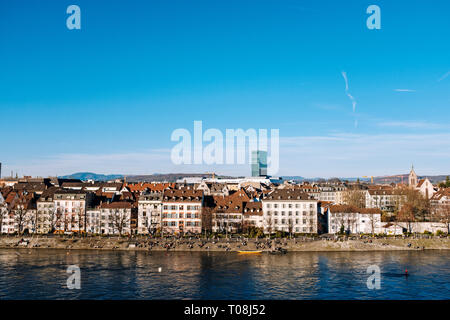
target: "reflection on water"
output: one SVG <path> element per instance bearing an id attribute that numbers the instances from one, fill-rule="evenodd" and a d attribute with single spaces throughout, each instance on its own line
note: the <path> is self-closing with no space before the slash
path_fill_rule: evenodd
<path id="1" fill-rule="evenodd" d="M 450 299 L 450 251 L 365 252 L 315 252 L 289 253 L 285 255 L 239 255 L 235 253 L 191 252 L 124 252 L 43 250 L 0 250 L 0 299 L 7 299 Z M 70 290 L 66 288 L 67 275 L 66 270 L 69 265 L 78 265 L 81 269 L 81 290 Z M 367 266 L 376 264 L 381 268 L 381 290 L 369 290 L 366 285 L 367 277 Z M 403 276 L 405 268 L 409 271 L 410 277 Z"/>

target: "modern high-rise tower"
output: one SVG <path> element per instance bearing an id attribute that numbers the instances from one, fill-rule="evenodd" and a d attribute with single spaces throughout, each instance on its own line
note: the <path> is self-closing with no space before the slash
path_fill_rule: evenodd
<path id="1" fill-rule="evenodd" d="M 261 151 L 257 150 L 259 151 L 253 151 L 252 154 L 251 168 L 252 172 L 252 176 L 255 177 L 267 176 L 267 151 Z"/>

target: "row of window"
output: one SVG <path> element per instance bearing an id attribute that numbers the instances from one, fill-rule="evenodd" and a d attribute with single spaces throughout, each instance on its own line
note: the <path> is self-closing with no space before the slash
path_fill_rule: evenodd
<path id="1" fill-rule="evenodd" d="M 294 221 L 289 219 L 289 220 L 284 219 L 278 220 L 279 219 L 274 219 L 274 223 L 275 225 L 279 224 L 278 222 L 280 221 L 280 224 L 283 225 L 292 224 Z M 310 223 L 308 224 L 314 224 L 314 219 L 305 219 L 299 220 L 301 219 L 295 219 L 295 224 L 300 224 L 300 221 L 304 224 Z"/>
<path id="2" fill-rule="evenodd" d="M 286 212 L 284 211 L 278 212 L 280 211 L 267 211 L 267 216 L 271 216 L 273 212 L 274 217 L 275 216 L 277 216 L 280 214 L 281 216 L 285 216 L 286 214 Z M 307 212 L 308 211 L 303 211 L 303 217 L 304 216 L 311 216 L 311 217 L 315 215 L 315 212 L 311 211 Z M 302 213 L 299 211 L 295 211 L 295 216 L 299 216 L 302 215 Z M 293 212 L 292 211 L 288 211 L 288 216 L 292 216 L 293 214 Z"/>
<path id="3" fill-rule="evenodd" d="M 165 210 L 184 210 L 185 206 L 186 208 L 186 210 L 200 210 L 200 206 L 196 205 L 164 205 L 163 208 Z"/>
<path id="4" fill-rule="evenodd" d="M 199 219 L 199 213 L 185 213 L 187 214 L 179 213 L 163 213 L 162 218 L 165 219 L 184 219 L 182 218 L 191 219 Z"/>
<path id="5" fill-rule="evenodd" d="M 296 209 L 297 208 L 301 208 L 305 209 L 308 208 L 312 209 L 316 206 L 313 204 L 309 204 L 305 203 L 301 204 L 297 203 L 295 205 L 291 203 L 287 204 L 284 203 L 279 206 L 280 205 L 276 203 L 272 205 L 273 204 L 267 203 L 265 205 L 266 208 L 272 208 L 270 207 L 276 208 L 280 208 L 278 207 L 285 208 L 294 208 L 294 205 Z"/>
<path id="6" fill-rule="evenodd" d="M 164 221 L 163 224 L 163 226 L 168 227 L 177 227 L 179 225 L 177 221 Z M 199 222 L 189 222 L 189 221 L 184 223 L 184 226 L 189 227 L 198 227 L 200 226 Z M 181 223 L 180 225 L 182 225 Z"/>

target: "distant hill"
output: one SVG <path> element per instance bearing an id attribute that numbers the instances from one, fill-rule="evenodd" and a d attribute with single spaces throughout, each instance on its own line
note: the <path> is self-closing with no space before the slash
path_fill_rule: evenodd
<path id="1" fill-rule="evenodd" d="M 159 173 L 148 175 L 133 175 L 113 174 L 106 175 L 88 172 L 80 172 L 69 175 L 58 177 L 65 179 L 78 179 L 84 181 L 89 180 L 102 181 L 106 181 L 126 178 L 127 182 L 175 182 L 186 177 L 203 177 L 207 178 L 212 176 L 211 174 L 191 173 L 166 173 L 168 174 Z M 374 183 L 379 184 L 402 183 L 408 183 L 408 174 L 401 174 L 403 175 L 382 176 L 374 177 Z M 303 181 L 312 181 L 331 180 L 318 177 L 312 178 L 307 178 L 300 176 L 282 176 L 282 180 L 292 180 L 300 182 Z M 436 184 L 442 181 L 445 181 L 446 175 L 437 175 L 435 176 L 419 176 L 419 179 L 428 178 L 432 183 Z M 342 181 L 355 181 L 359 178 L 353 177 L 339 177 L 338 179 Z M 231 176 L 223 176 L 217 175 L 216 178 L 234 178 Z M 362 178 L 361 176 L 360 181 L 370 182 L 370 178 Z"/>
<path id="2" fill-rule="evenodd" d="M 106 181 L 118 179 L 122 179 L 126 177 L 127 182 L 160 182 L 164 181 L 171 182 L 175 182 L 179 179 L 182 179 L 186 177 L 203 177 L 207 178 L 213 176 L 210 174 L 182 173 L 157 174 L 147 175 L 133 175 L 113 174 L 107 175 L 88 172 L 81 172 L 59 177 L 65 179 L 78 179 L 84 181 L 89 180 L 102 181 Z M 223 176 L 216 176 L 222 178 L 230 178 Z"/>
<path id="3" fill-rule="evenodd" d="M 201 177 L 208 178 L 212 177 L 212 174 L 184 173 L 177 173 L 161 174 L 157 174 L 149 175 L 134 175 L 126 176 L 127 181 L 132 182 L 160 182 L 164 181 L 169 182 L 175 182 L 180 179 L 188 177 Z M 233 178 L 229 176 L 224 176 L 216 175 L 216 178 Z"/>
<path id="4" fill-rule="evenodd" d="M 103 181 L 107 181 L 112 180 L 119 179 L 123 178 L 123 175 L 115 174 L 107 175 L 88 172 L 78 172 L 80 173 L 76 173 L 69 175 L 59 177 L 59 178 L 66 179 L 78 179 L 84 181 L 88 180 Z"/>
<path id="5" fill-rule="evenodd" d="M 399 175 L 389 176 L 374 177 L 374 183 L 382 184 L 399 183 L 403 183 L 407 184 L 408 180 L 409 174 L 403 174 Z M 446 176 L 450 176 L 450 175 L 436 175 L 434 176 L 418 176 L 418 179 L 422 179 L 427 178 L 434 184 L 438 184 L 440 182 L 445 181 L 446 177 Z"/>

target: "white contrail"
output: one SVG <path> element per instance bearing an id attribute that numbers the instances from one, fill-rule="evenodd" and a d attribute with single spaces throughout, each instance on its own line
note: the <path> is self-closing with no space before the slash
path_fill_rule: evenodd
<path id="1" fill-rule="evenodd" d="M 346 87 L 345 88 L 346 95 L 349 97 L 352 102 L 353 112 L 355 112 L 356 108 L 356 103 L 357 105 L 355 98 L 350 94 L 348 90 L 349 90 L 348 81 L 347 75 L 345 71 L 342 71 L 342 75 L 344 78 Z"/>
<path id="2" fill-rule="evenodd" d="M 394 91 L 399 92 L 416 92 L 416 90 L 410 89 L 394 89 Z"/>
<path id="3" fill-rule="evenodd" d="M 439 80 L 438 78 L 438 82 L 439 82 L 445 79 L 450 75 L 450 71 L 449 71 L 443 75 Z"/>

